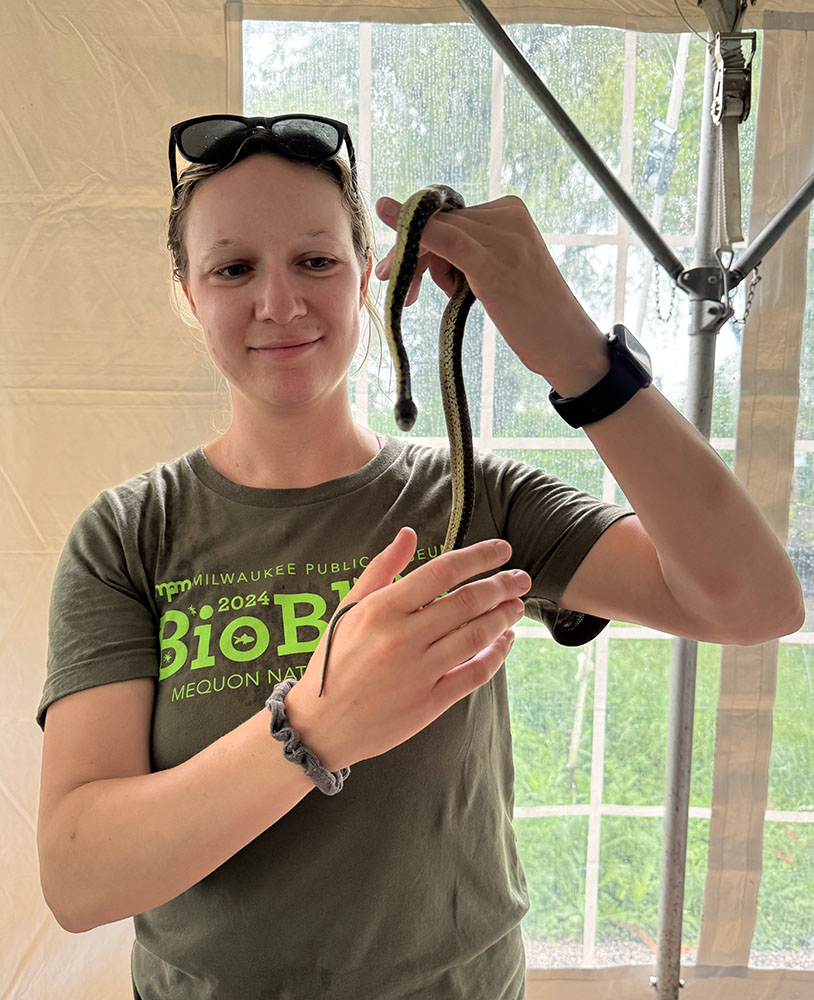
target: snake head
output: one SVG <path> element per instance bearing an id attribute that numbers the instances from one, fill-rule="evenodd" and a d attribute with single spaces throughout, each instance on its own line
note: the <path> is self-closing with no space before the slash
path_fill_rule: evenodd
<path id="1" fill-rule="evenodd" d="M 405 431 L 411 430 L 414 425 L 417 414 L 417 408 L 412 399 L 406 398 L 401 398 L 397 402 L 394 408 L 394 412 L 396 423 L 400 430 Z"/>

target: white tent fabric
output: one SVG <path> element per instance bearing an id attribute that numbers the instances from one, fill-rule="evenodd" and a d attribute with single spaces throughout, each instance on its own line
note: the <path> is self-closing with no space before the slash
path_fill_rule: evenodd
<path id="1" fill-rule="evenodd" d="M 190 331 L 171 311 L 168 261 L 162 251 L 169 188 L 165 157 L 167 128 L 172 122 L 221 108 L 238 109 L 240 70 L 233 57 L 241 18 L 432 21 L 465 19 L 455 2 L 238 3 L 209 0 L 101 4 L 91 0 L 51 0 L 45 4 L 3 5 L 1 38 L 4 72 L 0 81 L 0 232 L 0 327 L 3 381 L 0 450 L 0 686 L 0 813 L 3 901 L 0 913 L 0 995 L 11 1000 L 123 1000 L 131 996 L 128 969 L 131 928 L 127 921 L 74 937 L 60 930 L 40 898 L 34 837 L 41 735 L 33 719 L 44 675 L 48 597 L 56 557 L 77 514 L 99 490 L 192 448 L 212 435 L 211 418 L 221 408 L 208 366 L 198 363 Z M 741 999 L 814 995 L 814 972 L 745 969 L 754 915 L 767 761 L 774 662 L 772 649 L 727 652 L 720 710 L 711 856 L 699 968 L 686 972 L 688 995 Z M 763 266 L 764 279 L 745 335 L 737 468 L 781 535 L 785 532 L 797 392 L 796 371 L 805 287 L 806 221 L 801 221 Z M 766 28 L 759 125 L 751 233 L 764 223 L 813 168 L 814 4 L 809 0 L 756 4 L 746 24 Z M 500 20 L 597 23 L 653 31 L 684 31 L 674 0 L 612 0 L 574 3 L 494 3 Z M 529 998 L 653 997 L 645 968 L 529 973 Z M 698 31 L 706 22 L 694 4 L 679 0 L 680 9 Z M 750 740 L 745 763 L 729 751 Z"/>
<path id="2" fill-rule="evenodd" d="M 753 931 L 761 867 L 763 813 L 766 808 L 777 660 L 777 642 L 755 647 L 724 647 L 717 724 L 716 763 L 704 920 L 698 958 L 700 964 L 720 966 L 747 966 Z M 796 425 L 802 322 L 806 296 L 808 213 L 804 213 L 764 262 L 742 355 L 740 406 L 735 469 L 782 540 L 786 539 Z M 754 176 L 754 190 L 749 231 L 758 234 L 814 169 L 814 145 L 809 124 L 814 120 L 814 31 L 764 31 L 763 79 L 775 81 L 775 87 L 761 87 Z"/>
<path id="3" fill-rule="evenodd" d="M 0 632 L 2 636 L 0 754 L 0 827 L 3 831 L 0 924 L 0 996 L 32 1000 L 55 996 L 71 1000 L 120 1000 L 133 995 L 129 985 L 130 921 L 73 938 L 56 925 L 40 896 L 34 834 L 42 736 L 32 717 L 43 681 L 50 582 L 66 534 L 78 514 L 101 489 L 192 448 L 211 434 L 209 423 L 215 404 L 208 370 L 196 363 L 189 331 L 170 309 L 169 270 L 162 247 L 169 194 L 165 145 L 170 123 L 223 105 L 227 96 L 223 6 L 218 2 L 101 4 L 85 0 L 55 0 L 46 4 L 4 4 L 0 16 L 3 71 L 0 87 L 0 233 L 0 325 L 3 343 L 0 462 Z"/>
<path id="4" fill-rule="evenodd" d="M 534 2 L 517 2 L 513 0 L 495 0 L 486 5 L 501 23 L 593 24 L 649 32 L 679 32 L 685 30 L 688 22 L 695 30 L 705 31 L 708 23 L 702 9 L 702 0 L 645 0 L 577 0 L 567 3 L 538 0 Z M 469 20 L 456 0 L 412 0 L 407 4 L 394 0 L 334 0 L 326 4 L 310 0 L 226 0 L 230 18 L 320 21 L 383 21 L 405 23 L 430 23 Z M 744 29 L 763 27 L 765 18 L 769 15 L 768 27 L 777 12 L 792 14 L 812 10 L 808 0 L 750 0 Z"/>

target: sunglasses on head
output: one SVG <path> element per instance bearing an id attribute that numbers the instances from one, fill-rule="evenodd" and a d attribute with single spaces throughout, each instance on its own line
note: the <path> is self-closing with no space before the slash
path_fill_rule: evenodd
<path id="1" fill-rule="evenodd" d="M 201 164 L 225 163 L 231 160 L 244 140 L 256 133 L 267 139 L 269 147 L 279 154 L 295 159 L 317 163 L 333 159 L 346 142 L 354 188 L 357 184 L 355 155 L 347 125 L 335 120 L 310 114 L 283 115 L 272 117 L 247 117 L 223 114 L 198 117 L 174 125 L 170 130 L 169 149 L 169 162 L 173 193 L 178 185 L 175 149 L 189 162 Z"/>

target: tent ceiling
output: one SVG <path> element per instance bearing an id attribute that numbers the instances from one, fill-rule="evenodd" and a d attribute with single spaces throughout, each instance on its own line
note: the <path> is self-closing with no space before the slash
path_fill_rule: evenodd
<path id="1" fill-rule="evenodd" d="M 706 16 L 694 0 L 573 0 L 567 3 L 556 0 L 489 0 L 488 7 L 502 23 L 525 23 L 594 24 L 652 32 L 681 32 L 688 29 L 681 15 L 697 30 L 702 31 L 707 27 Z M 251 2 L 227 0 L 227 17 L 231 18 L 319 21 L 375 21 L 409 23 L 429 23 L 469 20 L 455 0 L 411 0 L 407 4 L 399 0 L 332 0 L 326 3 L 315 0 L 256 0 Z M 768 22 L 776 21 L 778 12 L 797 13 L 814 11 L 812 0 L 758 0 L 751 4 L 743 27 L 761 28 L 768 14 Z"/>

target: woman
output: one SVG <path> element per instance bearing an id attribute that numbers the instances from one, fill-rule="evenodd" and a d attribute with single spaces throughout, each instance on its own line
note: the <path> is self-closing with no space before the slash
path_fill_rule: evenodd
<path id="1" fill-rule="evenodd" d="M 546 621 L 560 642 L 587 642 L 613 617 L 712 642 L 755 643 L 795 630 L 802 620 L 800 588 L 781 546 L 721 460 L 651 385 L 636 385 L 610 415 L 593 416 L 586 430 L 630 500 L 635 516 L 585 496 L 537 470 L 490 456 L 477 457 L 477 505 L 465 549 L 438 554 L 450 508 L 445 453 L 376 435 L 353 421 L 345 383 L 371 275 L 369 227 L 356 191 L 352 145 L 342 125 L 307 115 L 262 120 L 209 116 L 173 128 L 170 150 L 174 193 L 169 242 L 178 279 L 231 391 L 234 417 L 226 433 L 196 451 L 104 493 L 82 514 L 65 547 L 54 585 L 49 674 L 38 715 L 45 728 L 39 840 L 43 889 L 57 920 L 72 932 L 135 915 L 134 993 L 143 998 L 515 998 L 523 996 L 524 962 L 519 923 L 528 905 L 511 826 L 513 772 L 503 663 L 522 609 Z M 568 290 L 522 202 L 508 198 L 432 218 L 425 232 L 421 265 L 447 291 L 458 267 L 524 365 L 546 377 L 564 402 L 585 400 L 617 364 L 607 342 Z M 326 626 L 339 604 L 356 603 L 334 631 L 327 670 Z M 399 204 L 384 198 L 376 206 L 382 221 L 395 228 Z M 176 182 L 173 144 L 197 163 Z M 376 269 L 380 279 L 389 274 L 390 255 Z"/>

